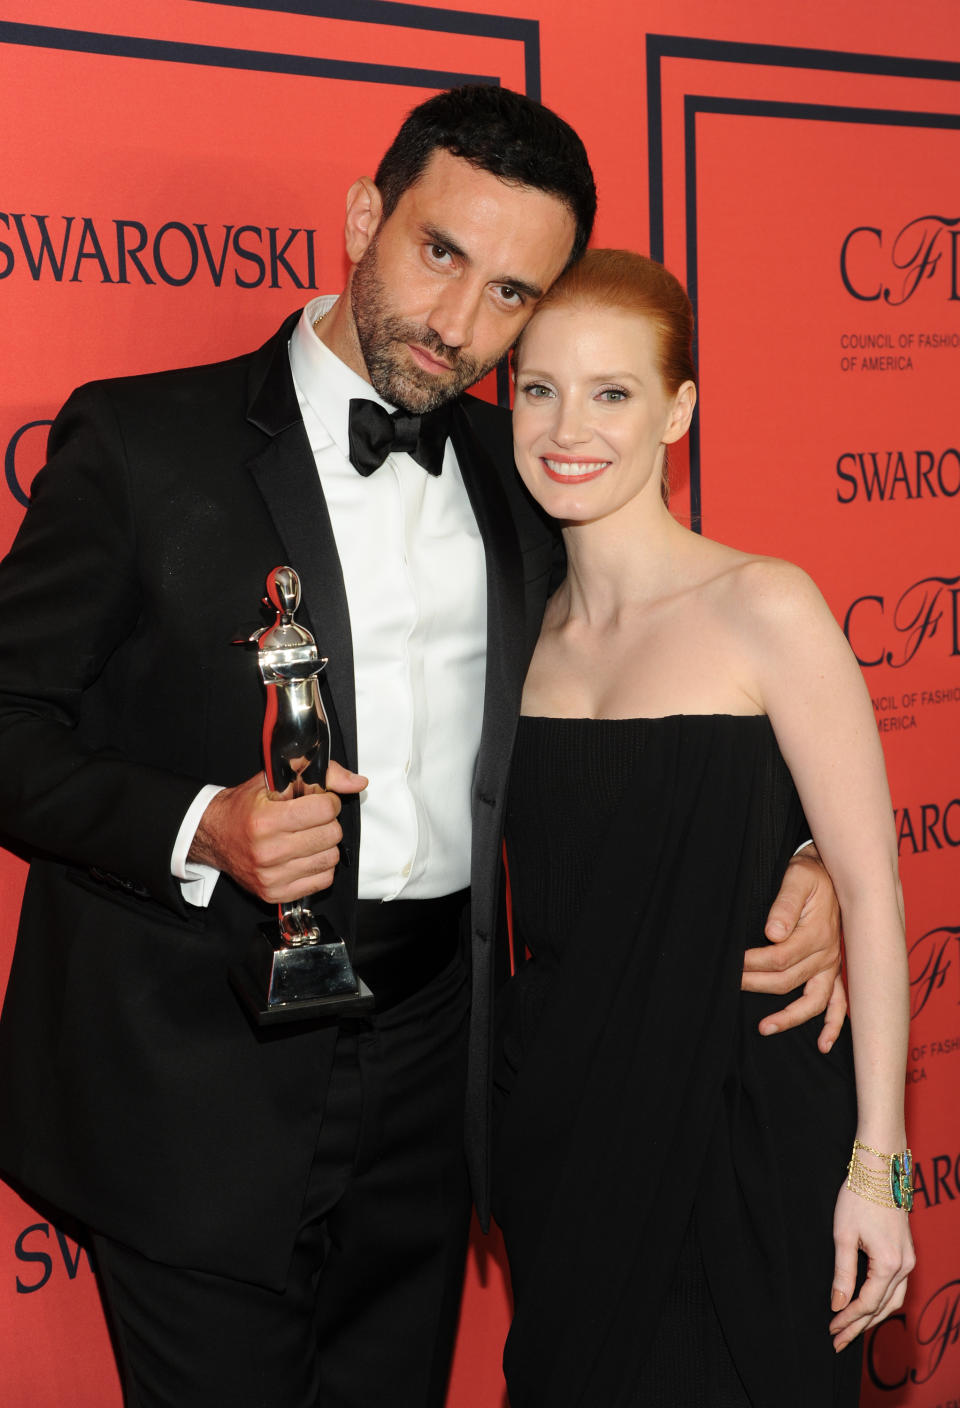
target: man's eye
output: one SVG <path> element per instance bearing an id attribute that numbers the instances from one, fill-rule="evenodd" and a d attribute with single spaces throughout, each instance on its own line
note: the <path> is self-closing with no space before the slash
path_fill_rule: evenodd
<path id="1" fill-rule="evenodd" d="M 519 306 L 523 301 L 522 296 L 518 291 L 510 286 L 503 285 L 497 287 L 497 292 L 502 301 L 512 305 Z"/>
<path id="2" fill-rule="evenodd" d="M 430 246 L 430 252 L 432 257 L 439 262 L 443 262 L 449 258 L 449 251 L 443 246 L 434 244 Z"/>

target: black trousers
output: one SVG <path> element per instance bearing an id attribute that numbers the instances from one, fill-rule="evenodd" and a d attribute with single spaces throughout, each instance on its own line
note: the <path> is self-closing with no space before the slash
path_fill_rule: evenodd
<path id="1" fill-rule="evenodd" d="M 341 1024 L 326 1105 L 286 1288 L 280 1293 L 198 1271 L 161 1265 L 99 1235 L 93 1238 L 99 1276 L 115 1339 L 128 1408 L 408 1408 L 442 1408 L 461 1294 L 469 1215 L 469 1195 L 463 1148 L 468 984 L 464 962 L 459 956 L 436 979 L 385 1013 Z"/>

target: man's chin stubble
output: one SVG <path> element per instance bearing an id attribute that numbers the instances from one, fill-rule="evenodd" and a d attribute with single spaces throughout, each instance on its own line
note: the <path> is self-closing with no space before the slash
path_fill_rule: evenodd
<path id="1" fill-rule="evenodd" d="M 384 400 L 412 414 L 425 414 L 448 403 L 486 373 L 474 366 L 453 368 L 448 375 L 429 373 L 414 365 L 401 370 L 392 359 L 372 359 L 366 368 L 373 387 Z"/>

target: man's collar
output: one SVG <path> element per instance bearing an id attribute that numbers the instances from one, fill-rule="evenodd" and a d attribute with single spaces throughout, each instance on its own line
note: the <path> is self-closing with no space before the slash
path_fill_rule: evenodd
<path id="1" fill-rule="evenodd" d="M 335 296 L 320 296 L 307 304 L 291 335 L 289 347 L 291 371 L 298 394 L 307 401 L 328 437 L 326 444 L 334 443 L 345 458 L 349 457 L 348 418 L 350 398 L 361 397 L 372 400 L 389 411 L 396 409 L 376 393 L 371 384 L 345 364 L 318 338 L 313 328 L 314 322 L 329 310 L 337 300 Z M 314 449 L 324 448 L 324 444 L 315 444 Z"/>

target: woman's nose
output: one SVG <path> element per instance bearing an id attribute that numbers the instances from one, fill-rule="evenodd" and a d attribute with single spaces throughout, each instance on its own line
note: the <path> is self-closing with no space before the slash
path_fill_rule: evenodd
<path id="1" fill-rule="evenodd" d="M 574 400 L 560 400 L 557 407 L 557 415 L 553 431 L 554 438 L 559 445 L 569 445 L 581 443 L 589 437 L 590 431 L 581 406 Z"/>

